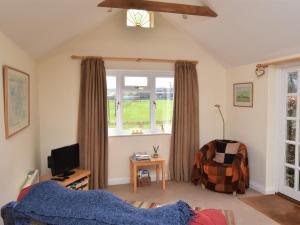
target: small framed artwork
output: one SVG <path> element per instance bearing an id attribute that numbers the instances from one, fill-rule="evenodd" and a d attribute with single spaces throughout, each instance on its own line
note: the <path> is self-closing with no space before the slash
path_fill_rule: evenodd
<path id="1" fill-rule="evenodd" d="M 4 105 L 5 127 L 5 135 L 6 139 L 12 136 L 21 131 L 30 125 L 30 78 L 29 74 L 14 68 L 7 66 L 3 66 L 4 101 Z"/>
<path id="2" fill-rule="evenodd" d="M 249 83 L 239 83 L 233 84 L 233 96 L 234 106 L 239 107 L 253 107 L 253 83 L 251 82 L 247 82 Z"/>

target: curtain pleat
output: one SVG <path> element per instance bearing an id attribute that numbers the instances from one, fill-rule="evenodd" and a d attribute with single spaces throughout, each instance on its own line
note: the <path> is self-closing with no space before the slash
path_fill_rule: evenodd
<path id="1" fill-rule="evenodd" d="M 83 59 L 81 66 L 80 102 L 79 106 L 78 133 L 78 141 L 80 145 L 80 167 L 91 171 L 90 187 L 94 189 L 103 188 L 107 187 L 108 175 L 108 135 L 107 112 L 107 97 L 106 74 L 104 63 L 102 59 Z"/>
<path id="2" fill-rule="evenodd" d="M 195 64 L 187 62 L 177 62 L 175 65 L 175 93 L 173 115 L 172 133 L 170 154 L 169 163 L 170 176 L 172 180 L 188 182 L 191 180 L 191 174 L 194 158 L 195 151 L 199 148 L 199 99 L 198 80 L 196 66 Z"/>

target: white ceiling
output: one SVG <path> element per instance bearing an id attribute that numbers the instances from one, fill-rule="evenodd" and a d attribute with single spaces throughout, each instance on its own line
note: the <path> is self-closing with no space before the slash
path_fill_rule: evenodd
<path id="1" fill-rule="evenodd" d="M 190 16 L 184 21 L 180 15 L 172 14 L 163 14 L 169 21 L 188 33 L 204 47 L 225 64 L 232 66 L 240 65 L 296 53 L 300 53 L 300 0 L 204 0 L 200 1 L 194 0 L 186 0 L 182 1 L 172 0 L 167 1 L 190 3 L 200 2 L 205 3 L 213 8 L 220 15 L 216 18 L 209 18 Z M 0 0 L 0 30 L 9 36 L 33 56 L 36 58 L 44 57 L 48 52 L 77 35 L 95 26 L 114 14 L 116 10 L 112 13 L 106 13 L 107 10 L 96 7 L 101 0 Z"/>
<path id="2" fill-rule="evenodd" d="M 100 8 L 96 7 L 100 0 L 0 0 L 0 30 L 9 36 L 25 50 L 34 57 L 37 58 L 42 57 L 50 51 L 66 41 L 100 23 L 113 14 L 107 13 L 107 9 Z"/>

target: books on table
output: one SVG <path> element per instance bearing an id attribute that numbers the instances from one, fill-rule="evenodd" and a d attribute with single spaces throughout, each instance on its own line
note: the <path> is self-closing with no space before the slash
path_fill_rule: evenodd
<path id="1" fill-rule="evenodd" d="M 138 152 L 134 153 L 132 157 L 133 159 L 138 161 L 145 160 L 149 160 L 151 159 L 150 155 L 145 152 Z"/>
<path id="2" fill-rule="evenodd" d="M 138 171 L 138 175 L 137 175 L 140 179 L 145 177 L 150 178 L 150 174 L 149 170 L 145 169 L 139 169 Z"/>

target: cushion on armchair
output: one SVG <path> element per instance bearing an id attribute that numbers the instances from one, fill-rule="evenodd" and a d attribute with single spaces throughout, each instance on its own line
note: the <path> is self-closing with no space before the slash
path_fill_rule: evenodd
<path id="1" fill-rule="evenodd" d="M 236 154 L 237 154 L 238 151 L 240 146 L 240 143 L 235 141 L 223 140 L 216 140 L 216 149 L 215 156 L 213 160 L 218 163 L 223 164 L 232 164 Z"/>

